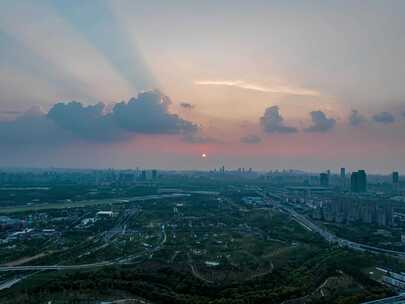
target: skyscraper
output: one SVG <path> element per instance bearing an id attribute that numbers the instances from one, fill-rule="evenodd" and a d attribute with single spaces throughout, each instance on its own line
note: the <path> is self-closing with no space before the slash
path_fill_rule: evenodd
<path id="1" fill-rule="evenodd" d="M 392 177 L 393 189 L 395 192 L 399 190 L 399 173 L 396 171 L 395 170 L 392 174 Z"/>
<path id="2" fill-rule="evenodd" d="M 365 170 L 358 170 L 357 172 L 353 172 L 351 175 L 351 191 L 354 193 L 359 193 L 366 192 L 367 190 L 367 176 Z"/>
<path id="3" fill-rule="evenodd" d="M 345 190 L 346 188 L 346 169 L 342 167 L 340 170 L 340 182 L 341 188 Z"/>
<path id="4" fill-rule="evenodd" d="M 345 168 L 341 168 L 340 171 L 340 175 L 341 179 L 345 179 L 346 175 L 346 171 Z"/>
<path id="5" fill-rule="evenodd" d="M 392 174 L 392 182 L 394 185 L 399 183 L 399 173 L 396 171 L 395 170 Z"/>
<path id="6" fill-rule="evenodd" d="M 158 175 L 157 174 L 157 170 L 155 169 L 153 170 L 152 171 L 152 179 L 155 180 L 157 179 Z"/>
<path id="7" fill-rule="evenodd" d="M 329 185 L 329 174 L 327 173 L 320 173 L 320 185 L 324 187 L 328 187 Z"/>

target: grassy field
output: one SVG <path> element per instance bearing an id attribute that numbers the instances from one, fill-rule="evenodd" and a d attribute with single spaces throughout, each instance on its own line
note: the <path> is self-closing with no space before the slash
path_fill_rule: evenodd
<path id="1" fill-rule="evenodd" d="M 19 206 L 11 207 L 0 207 L 0 214 L 5 214 L 22 212 L 31 211 L 46 210 L 53 209 L 76 208 L 81 207 L 92 206 L 96 205 L 115 204 L 126 202 L 133 200 L 139 200 L 141 197 L 136 197 L 134 198 L 130 198 L 98 199 L 94 200 L 72 201 L 68 201 L 53 203 L 44 203 L 28 205 Z"/>
<path id="2" fill-rule="evenodd" d="M 91 200 L 72 202 L 68 202 L 48 203 L 28 205 L 12 207 L 6 207 L 0 208 L 0 214 L 5 214 L 21 212 L 32 211 L 44 210 L 53 209 L 74 208 L 81 207 L 96 205 L 108 204 L 112 204 L 122 202 L 122 200 L 112 199 L 106 199 L 104 200 Z"/>
<path id="3" fill-rule="evenodd" d="M 153 200 L 157 200 L 165 198 L 169 198 L 182 197 L 189 196 L 189 194 L 169 194 L 163 195 L 148 195 L 144 196 L 124 197 L 119 198 L 99 199 L 94 200 L 72 201 L 68 201 L 53 203 L 46 203 L 27 205 L 11 207 L 0 207 L 0 214 L 5 214 L 21 212 L 32 211 L 45 210 L 54 209 L 73 208 L 91 206 L 97 205 L 112 204 L 116 204 L 134 201 Z"/>

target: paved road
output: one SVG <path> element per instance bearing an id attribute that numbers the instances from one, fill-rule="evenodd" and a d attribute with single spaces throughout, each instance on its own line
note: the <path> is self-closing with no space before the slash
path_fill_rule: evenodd
<path id="1" fill-rule="evenodd" d="M 101 262 L 99 263 L 88 264 L 70 265 L 46 265 L 24 266 L 0 266 L 0 272 L 13 271 L 26 271 L 51 270 L 63 270 L 82 269 L 91 268 L 102 267 L 111 265 L 116 264 L 123 264 L 125 263 L 111 262 Z"/>
<path id="2" fill-rule="evenodd" d="M 405 295 L 403 294 L 399 294 L 401 295 L 386 298 L 378 300 L 364 302 L 361 304 L 404 304 L 405 302 Z"/>
<path id="3" fill-rule="evenodd" d="M 161 244 L 159 245 L 163 246 L 166 243 L 167 239 L 167 234 L 165 229 L 165 225 L 163 224 L 162 223 L 161 228 L 162 237 Z"/>
<path id="4" fill-rule="evenodd" d="M 4 289 L 7 289 L 11 287 L 15 284 L 21 281 L 23 279 L 19 278 L 14 278 L 12 279 L 7 281 L 0 284 L 0 291 Z"/>

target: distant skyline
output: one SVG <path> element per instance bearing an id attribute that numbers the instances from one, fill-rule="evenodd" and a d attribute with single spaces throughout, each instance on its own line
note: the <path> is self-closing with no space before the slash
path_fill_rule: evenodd
<path id="1" fill-rule="evenodd" d="M 210 169 L 224 165 L 229 168 L 251 167 L 257 170 L 296 169 L 316 172 L 344 167 L 351 171 L 363 168 L 373 173 L 405 172 L 405 50 L 405 2 L 399 0 L 371 1 L 204 1 L 200 3 L 187 1 L 66 1 L 7 1 L 0 2 L 0 167 L 145 168 L 178 169 Z"/>

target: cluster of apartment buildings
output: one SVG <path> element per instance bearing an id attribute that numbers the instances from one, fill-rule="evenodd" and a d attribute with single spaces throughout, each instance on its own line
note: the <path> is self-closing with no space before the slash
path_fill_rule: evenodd
<path id="1" fill-rule="evenodd" d="M 346 198 L 336 198 L 317 201 L 314 206 L 315 207 L 312 211 L 312 218 L 330 222 L 343 223 L 359 223 L 374 224 L 380 226 L 393 226 L 393 209 L 392 204 L 388 201 L 368 200 L 344 197 Z"/>

